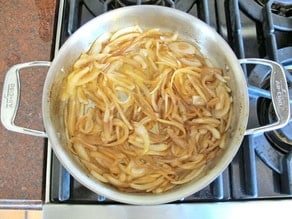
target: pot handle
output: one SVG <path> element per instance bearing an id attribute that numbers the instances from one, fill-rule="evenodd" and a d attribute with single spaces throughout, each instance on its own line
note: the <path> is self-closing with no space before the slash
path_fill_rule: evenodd
<path id="1" fill-rule="evenodd" d="M 268 66 L 271 68 L 270 83 L 271 100 L 274 108 L 277 119 L 278 120 L 274 123 L 259 127 L 248 129 L 246 130 L 245 135 L 256 134 L 264 132 L 270 131 L 284 127 L 289 122 L 290 116 L 289 92 L 284 68 L 279 64 L 277 62 L 265 59 L 251 58 L 248 58 L 239 60 L 240 64 L 259 64 Z"/>
<path id="2" fill-rule="evenodd" d="M 20 80 L 19 73 L 21 69 L 35 67 L 49 67 L 51 63 L 47 61 L 32 61 L 34 62 L 29 62 L 15 65 L 10 68 L 6 74 L 3 86 L 2 102 L 1 107 L 1 121 L 5 128 L 11 131 L 41 137 L 47 137 L 47 134 L 43 131 L 36 130 L 18 126 L 14 124 L 15 120 L 17 111 L 19 106 L 20 96 Z"/>

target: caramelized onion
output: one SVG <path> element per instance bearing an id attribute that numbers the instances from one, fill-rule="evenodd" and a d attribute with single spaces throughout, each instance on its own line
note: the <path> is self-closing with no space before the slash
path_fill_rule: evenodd
<path id="1" fill-rule="evenodd" d="M 64 89 L 59 98 L 67 104 L 64 111 L 64 122 L 67 132 L 69 150 L 76 155 L 91 175 L 98 181 L 109 184 L 124 192 L 144 192 L 161 193 L 204 175 L 208 165 L 216 156 L 219 151 L 226 148 L 226 134 L 231 123 L 232 105 L 232 100 L 227 82 L 229 78 L 223 75 L 222 70 L 210 66 L 209 60 L 202 56 L 194 44 L 181 40 L 177 33 L 163 32 L 156 28 L 143 31 L 139 26 L 132 26 L 117 31 L 105 33 L 98 37 L 89 50 L 81 55 L 75 62 L 64 83 Z"/>

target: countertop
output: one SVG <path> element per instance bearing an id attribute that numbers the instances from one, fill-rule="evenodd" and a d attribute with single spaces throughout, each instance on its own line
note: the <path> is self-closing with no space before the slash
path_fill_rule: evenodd
<path id="1" fill-rule="evenodd" d="M 0 23 L 1 36 L 0 45 L 0 93 L 2 97 L 2 92 L 4 77 L 8 69 L 15 64 L 31 61 L 40 60 L 50 61 L 51 59 L 54 35 L 54 23 L 57 7 L 57 1 L 51 0 L 12 0 L 1 2 L 0 12 L 1 16 Z M 45 158 L 46 148 L 44 139 L 8 131 L 0 124 L 0 131 L 0 208 L 36 208 L 41 207 L 44 197 L 45 167 Z M 41 99 L 43 83 L 46 76 L 47 69 L 41 69 L 37 68 L 23 71 L 20 73 L 21 83 L 21 95 L 19 112 L 16 118 L 16 124 L 38 129 L 43 130 L 41 114 Z"/>

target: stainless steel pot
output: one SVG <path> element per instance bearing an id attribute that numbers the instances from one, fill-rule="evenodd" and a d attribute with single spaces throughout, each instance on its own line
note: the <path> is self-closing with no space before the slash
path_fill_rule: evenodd
<path id="1" fill-rule="evenodd" d="M 238 150 L 245 135 L 268 131 L 282 127 L 287 124 L 290 114 L 288 89 L 284 71 L 280 64 L 267 60 L 257 59 L 248 59 L 238 60 L 229 46 L 212 28 L 198 19 L 188 14 L 171 8 L 156 6 L 133 6 L 114 10 L 95 18 L 83 26 L 72 35 L 62 47 L 52 62 L 35 62 L 22 64 L 14 66 L 8 71 L 4 82 L 1 112 L 1 119 L 4 126 L 9 130 L 49 138 L 56 155 L 65 168 L 79 181 L 85 186 L 97 193 L 116 201 L 133 204 L 155 204 L 164 203 L 180 199 L 198 191 L 213 181 L 230 163 Z M 181 37 L 197 45 L 201 51 L 214 65 L 223 69 L 225 74 L 230 76 L 230 86 L 232 90 L 234 112 L 232 116 L 232 122 L 228 135 L 226 151 L 213 162 L 205 176 L 162 194 L 132 194 L 121 192 L 92 178 L 80 164 L 77 158 L 72 155 L 66 147 L 66 141 L 62 117 L 63 107 L 58 98 L 61 82 L 73 62 L 80 56 L 81 52 L 86 51 L 94 40 L 104 32 L 113 31 L 133 25 L 138 25 L 143 28 L 158 28 L 169 31 L 177 31 Z M 14 126 L 14 119 L 16 114 L 19 98 L 19 89 L 20 85 L 18 73 L 20 69 L 35 66 L 50 66 L 43 89 L 42 105 L 43 117 L 46 133 L 40 131 Z M 271 95 L 278 120 L 275 124 L 246 130 L 249 112 L 249 106 L 248 87 L 240 64 L 247 64 L 247 63 L 268 65 L 272 68 L 270 79 Z"/>

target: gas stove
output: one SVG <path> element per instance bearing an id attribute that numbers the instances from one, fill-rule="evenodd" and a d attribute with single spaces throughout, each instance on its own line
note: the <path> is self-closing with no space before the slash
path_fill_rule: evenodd
<path id="1" fill-rule="evenodd" d="M 223 207 L 227 210 L 235 211 L 237 209 L 247 216 L 252 209 L 264 210 L 260 213 L 261 218 L 266 213 L 269 218 L 273 215 L 271 211 L 277 207 L 288 213 L 288 205 L 292 206 L 292 119 L 284 128 L 262 134 L 246 136 L 243 141 L 240 149 L 230 165 L 220 176 L 204 189 L 188 197 L 166 205 L 141 207 L 121 204 L 94 193 L 86 188 L 73 178 L 62 166 L 49 147 L 48 154 L 46 197 L 44 208 L 47 218 L 57 212 L 73 212 L 75 208 L 79 212 L 93 212 L 100 215 L 115 218 L 126 212 L 129 218 L 133 218 L 138 215 L 143 218 L 151 213 L 170 218 L 182 218 L 184 214 L 189 217 L 199 212 L 203 218 L 212 218 Z M 55 49 L 56 52 L 68 38 L 81 26 L 98 15 L 117 8 L 138 4 L 154 4 L 178 9 L 197 17 L 213 27 L 229 44 L 239 59 L 249 57 L 270 59 L 281 63 L 286 70 L 286 74 L 290 96 L 292 96 L 292 2 L 288 0 L 265 1 L 261 0 L 127 0 L 64 0 L 59 2 L 59 10 Z M 270 99 L 269 88 L 269 82 L 270 69 L 263 65 L 244 66 L 245 77 L 250 87 L 249 91 L 250 97 L 250 115 L 247 127 L 251 128 L 273 123 L 275 119 L 275 113 Z M 173 212 L 173 214 L 162 214 L 166 211 Z M 224 215 L 224 218 L 231 218 L 231 215 Z M 116 214 L 110 211 L 115 208 Z M 210 215 L 209 211 L 213 211 L 214 215 Z M 74 218 L 79 218 L 77 212 Z M 144 216 L 140 212 L 145 212 Z"/>

